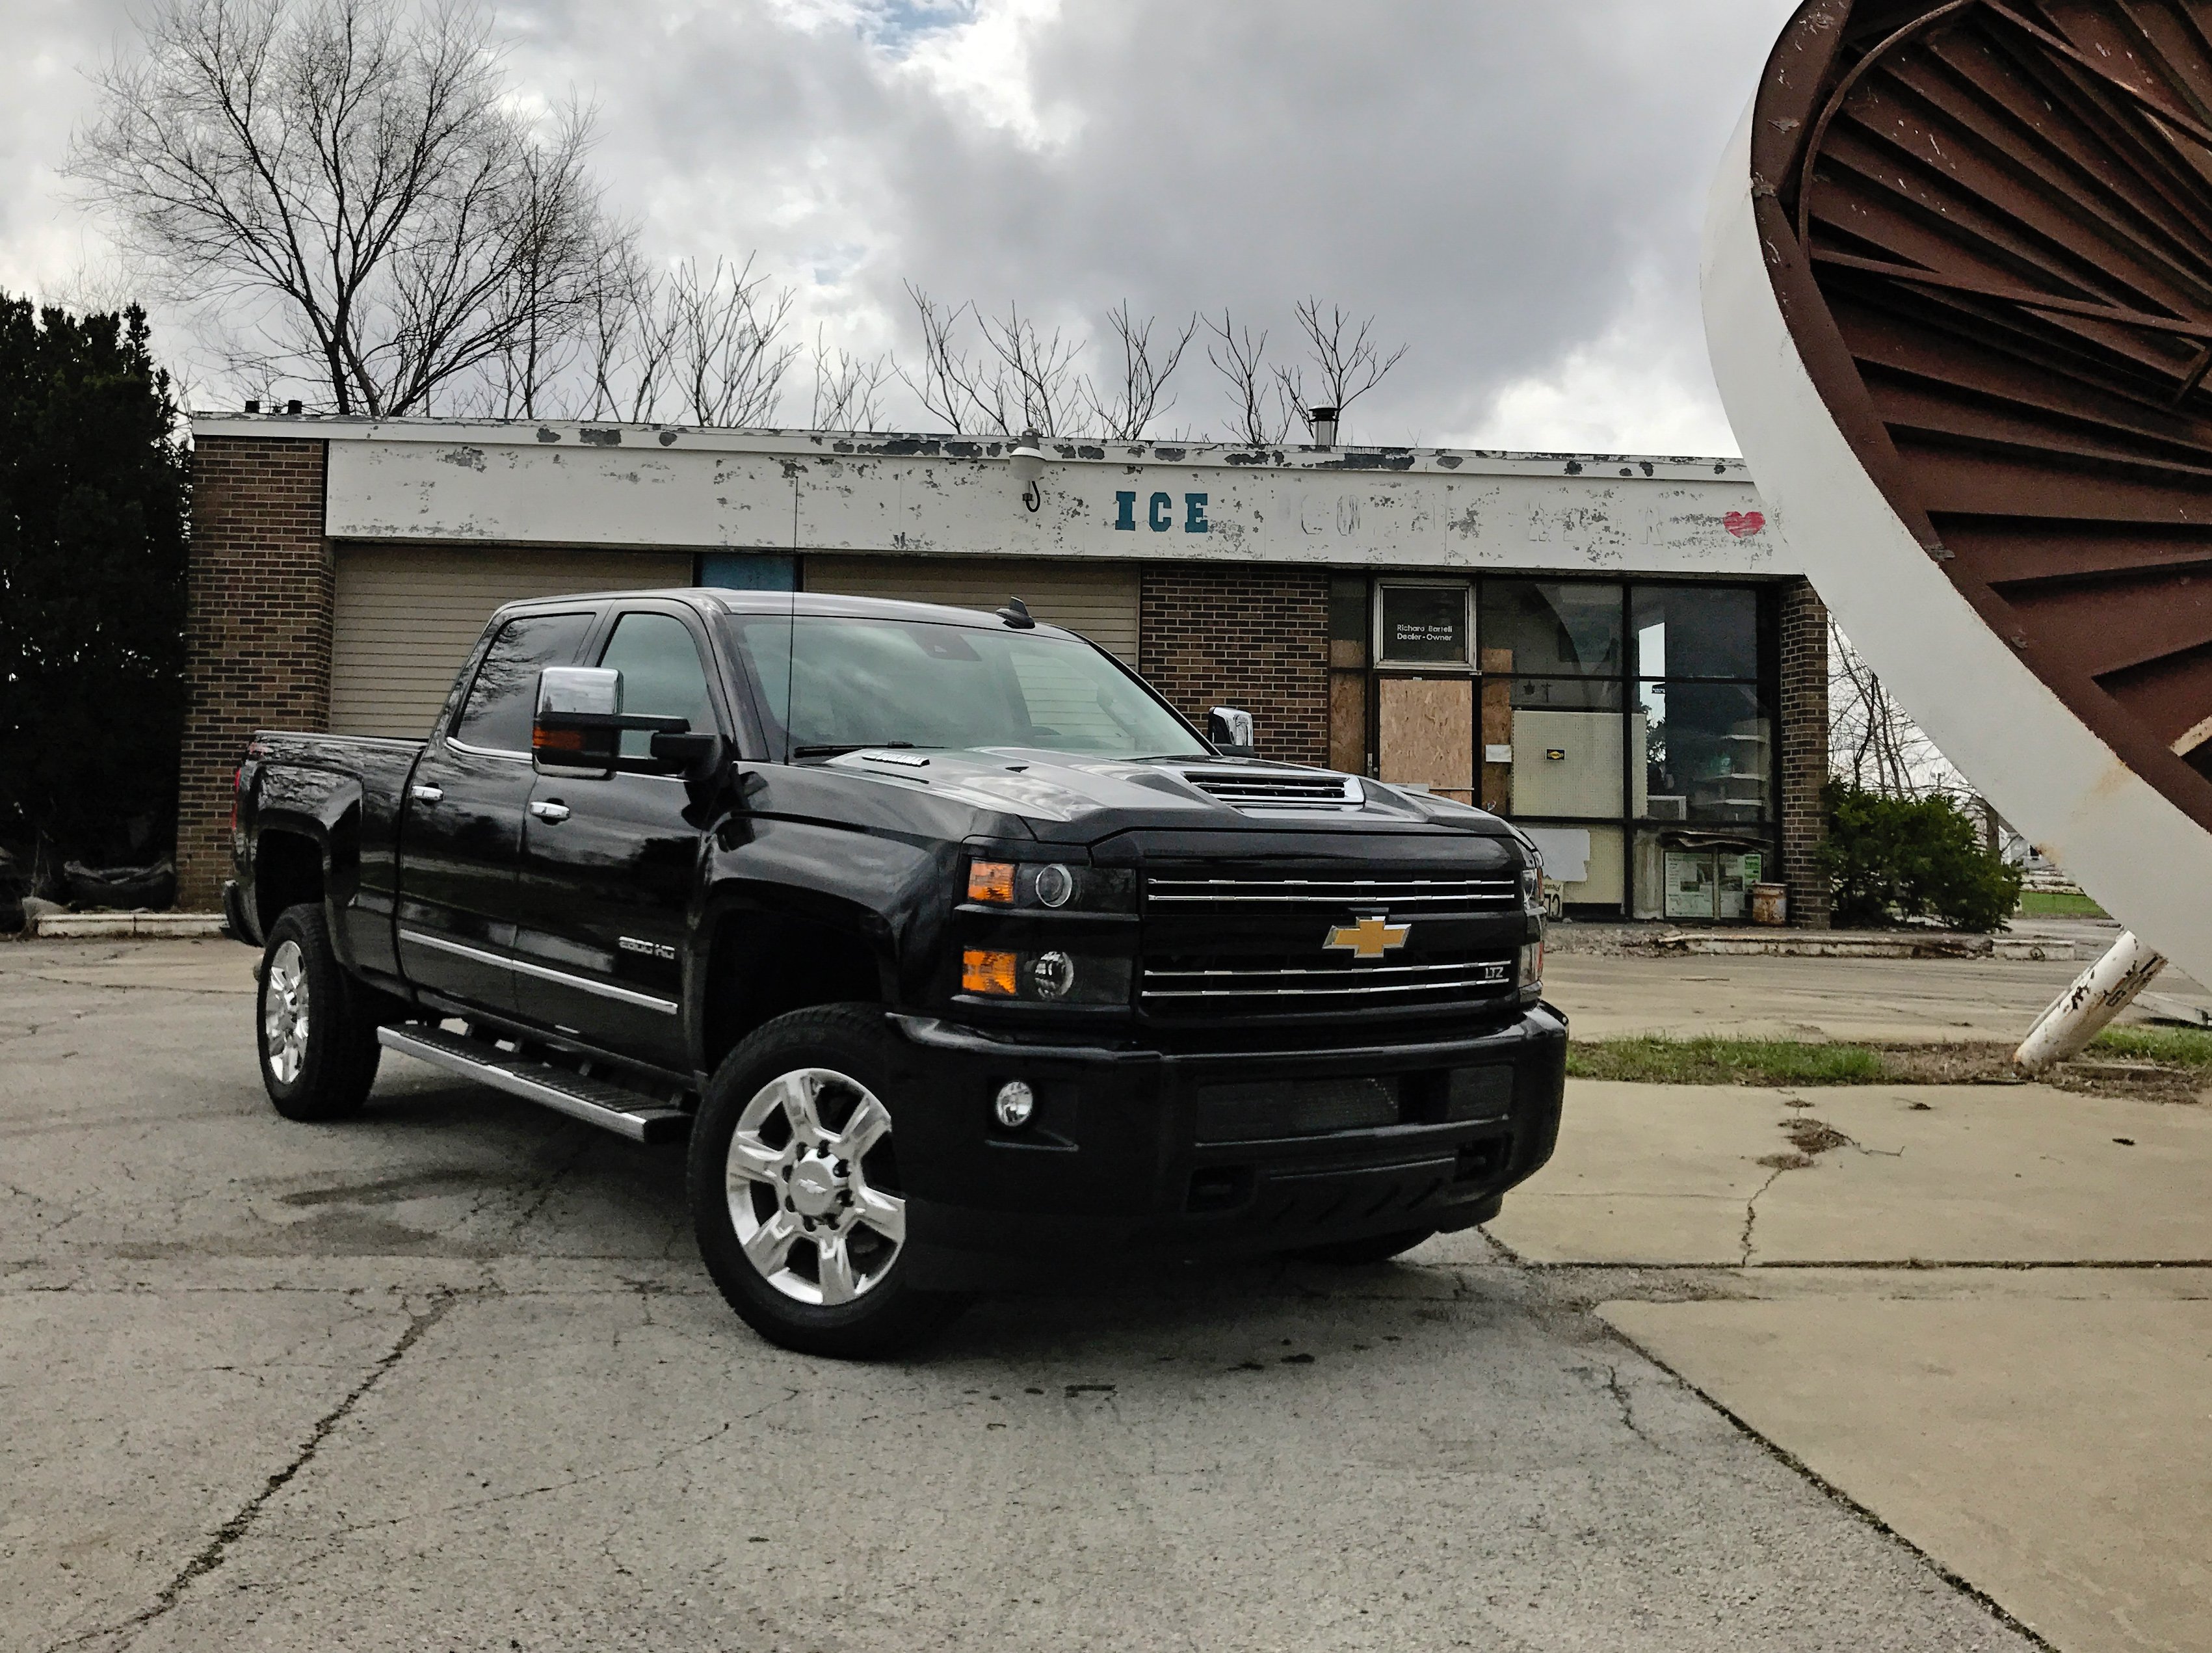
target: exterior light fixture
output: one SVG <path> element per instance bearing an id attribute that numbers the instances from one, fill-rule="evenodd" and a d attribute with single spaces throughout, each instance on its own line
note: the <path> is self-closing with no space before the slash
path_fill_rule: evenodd
<path id="1" fill-rule="evenodd" d="M 1042 505 L 1041 480 L 1045 470 L 1046 456 L 1042 449 L 1041 435 L 1034 429 L 1027 430 L 1008 453 L 1011 472 L 1023 488 L 1022 499 L 1027 509 L 1033 513 L 1039 511 Z"/>
<path id="2" fill-rule="evenodd" d="M 1334 406 L 1317 406 L 1310 410 L 1309 419 L 1314 445 L 1326 449 L 1334 447 L 1337 440 L 1340 421 L 1340 409 Z"/>
<path id="3" fill-rule="evenodd" d="M 1000 1125 L 1009 1129 L 1017 1129 L 1027 1124 L 1034 1113 L 1035 1097 L 1030 1086 L 1020 1080 L 1006 1082 L 1000 1089 L 994 1099 L 994 1114 Z"/>

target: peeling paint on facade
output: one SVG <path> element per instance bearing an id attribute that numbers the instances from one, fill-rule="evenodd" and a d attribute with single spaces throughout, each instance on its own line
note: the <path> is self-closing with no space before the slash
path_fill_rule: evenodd
<path id="1" fill-rule="evenodd" d="M 216 416 L 196 422 L 207 435 L 307 437 L 329 441 L 328 532 L 335 538 L 980 556 L 1093 557 L 1119 561 L 1326 563 L 1343 568 L 1540 569 L 1566 573 L 1777 576 L 1798 572 L 1775 531 L 1730 532 L 1762 508 L 1741 461 L 1417 449 L 1252 449 L 1218 444 L 1053 442 L 1036 510 L 1028 509 L 996 440 L 921 435 L 860 436 L 633 427 Z"/>

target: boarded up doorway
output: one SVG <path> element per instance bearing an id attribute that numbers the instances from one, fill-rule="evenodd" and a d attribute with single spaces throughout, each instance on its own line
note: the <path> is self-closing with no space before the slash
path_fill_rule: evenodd
<path id="1" fill-rule="evenodd" d="M 1463 802 L 1474 802 L 1474 684 L 1468 678 L 1431 678 L 1388 677 L 1377 682 L 1377 752 L 1381 780 L 1419 785 Z"/>

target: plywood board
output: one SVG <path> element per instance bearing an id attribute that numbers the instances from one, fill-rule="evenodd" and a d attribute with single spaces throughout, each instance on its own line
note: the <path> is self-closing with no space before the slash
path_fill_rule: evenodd
<path id="1" fill-rule="evenodd" d="M 1471 800 L 1474 791 L 1474 690 L 1470 678 L 1386 678 L 1378 680 L 1378 753 L 1381 779 L 1428 786 L 1433 791 Z"/>
<path id="2" fill-rule="evenodd" d="M 1340 671 L 1330 673 L 1328 766 L 1341 772 L 1363 775 L 1366 770 L 1367 724 L 1367 680 L 1364 672 Z"/>

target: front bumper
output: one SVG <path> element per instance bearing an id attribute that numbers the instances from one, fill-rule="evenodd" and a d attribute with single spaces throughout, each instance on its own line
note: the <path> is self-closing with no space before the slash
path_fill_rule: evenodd
<path id="1" fill-rule="evenodd" d="M 1566 1019 L 1541 1004 L 1501 1024 L 1450 1038 L 1315 1050 L 1187 1053 L 1001 1040 L 939 1019 L 893 1016 L 902 1041 L 898 1149 L 915 1282 L 939 1289 L 977 1289 L 1059 1273 L 1083 1261 L 1130 1252 L 1259 1254 L 1416 1229 L 1456 1230 L 1489 1220 L 1504 1193 L 1544 1165 L 1556 1142 L 1564 1085 Z M 1227 1084 L 1243 1092 L 1375 1079 L 1405 1096 L 1443 1097 L 1454 1073 L 1484 1081 L 1462 1087 L 1476 1102 L 1413 1109 L 1421 1116 L 1354 1128 L 1314 1128 L 1311 1119 L 1292 1134 L 1224 1129 L 1208 1100 Z M 990 1106 L 1000 1085 L 1017 1078 L 1029 1084 L 1038 1099 L 1035 1117 L 1018 1132 L 997 1127 Z"/>

